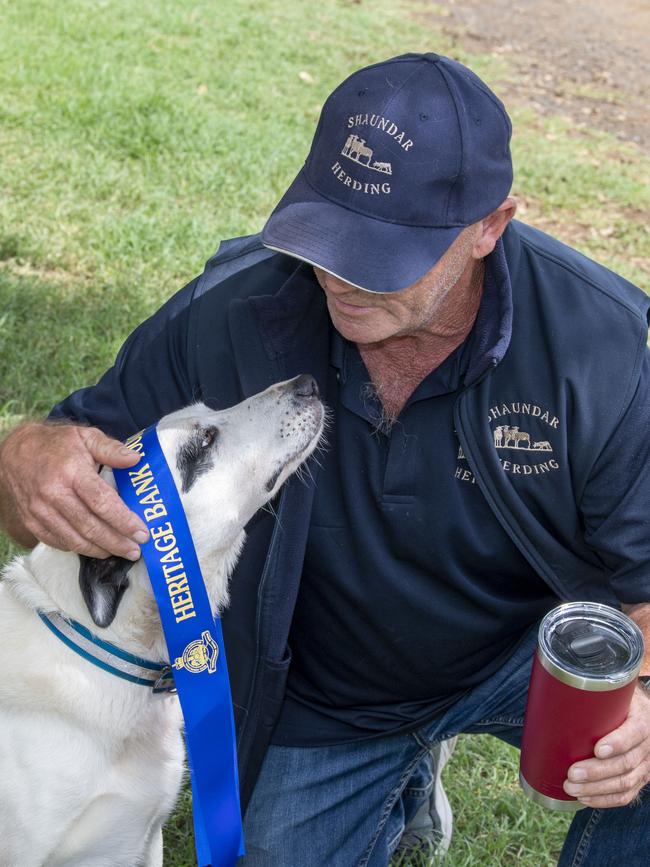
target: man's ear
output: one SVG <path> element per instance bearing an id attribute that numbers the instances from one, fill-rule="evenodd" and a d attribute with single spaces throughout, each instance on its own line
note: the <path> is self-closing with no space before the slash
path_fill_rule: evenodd
<path id="1" fill-rule="evenodd" d="M 510 221 L 514 217 L 517 207 L 517 200 L 509 196 L 504 201 L 498 208 L 481 221 L 483 229 L 474 244 L 472 252 L 475 259 L 480 259 L 490 254 Z"/>
<path id="2" fill-rule="evenodd" d="M 112 556 L 105 559 L 90 558 L 79 554 L 80 561 L 79 580 L 82 594 L 91 616 L 96 625 L 104 628 L 109 626 L 115 618 L 119 604 L 125 591 L 129 587 L 128 571 L 135 564 L 131 561 L 117 556 Z"/>

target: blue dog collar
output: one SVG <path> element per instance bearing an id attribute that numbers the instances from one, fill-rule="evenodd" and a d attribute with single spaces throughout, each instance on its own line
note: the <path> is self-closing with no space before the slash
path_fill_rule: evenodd
<path id="1" fill-rule="evenodd" d="M 174 681 L 170 664 L 160 662 L 155 662 L 137 656 L 99 638 L 81 624 L 56 612 L 37 611 L 38 615 L 51 632 L 72 650 L 93 664 L 106 671 L 132 683 L 152 688 L 154 693 L 175 692 Z"/>

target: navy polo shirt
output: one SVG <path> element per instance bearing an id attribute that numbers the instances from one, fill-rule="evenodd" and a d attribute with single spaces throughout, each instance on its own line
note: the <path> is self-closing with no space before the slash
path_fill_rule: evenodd
<path id="1" fill-rule="evenodd" d="M 331 744 L 419 728 L 500 667 L 528 627 L 558 602 L 545 583 L 537 576 L 493 515 L 468 469 L 454 431 L 453 408 L 478 350 L 485 352 L 486 336 L 480 321 L 486 322 L 491 280 L 487 280 L 477 324 L 466 341 L 418 385 L 388 435 L 377 430 L 381 410 L 358 349 L 332 329 L 327 403 L 334 409 L 327 449 L 321 457 L 301 585 L 289 641 L 293 656 L 282 714 L 273 736 L 273 743 L 298 746 Z M 499 323 L 490 322 L 489 333 L 500 334 Z"/>

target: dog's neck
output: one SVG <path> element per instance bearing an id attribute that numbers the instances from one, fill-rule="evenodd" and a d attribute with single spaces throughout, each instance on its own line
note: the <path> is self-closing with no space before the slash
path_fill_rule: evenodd
<path id="1" fill-rule="evenodd" d="M 8 586 L 16 597 L 29 608 L 49 612 L 56 611 L 78 622 L 103 639 L 136 655 L 154 660 L 169 661 L 158 610 L 143 559 L 133 565 L 128 573 L 129 585 L 123 596 L 114 619 L 108 627 L 100 628 L 94 623 L 83 598 L 79 583 L 79 558 L 76 554 L 57 550 L 40 543 L 30 554 L 12 561 L 4 576 Z M 228 549 L 198 557 L 213 613 L 217 613 L 225 608 L 228 602 L 228 579 L 237 561 L 244 539 L 243 531 Z"/>

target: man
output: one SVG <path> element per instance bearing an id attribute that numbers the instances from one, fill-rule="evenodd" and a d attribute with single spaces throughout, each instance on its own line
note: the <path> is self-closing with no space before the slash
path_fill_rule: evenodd
<path id="1" fill-rule="evenodd" d="M 95 475 L 96 463 L 128 467 L 133 459 L 115 442 L 194 398 L 227 406 L 271 383 L 302 372 L 314 374 L 334 414 L 328 442 L 313 482 L 293 480 L 283 489 L 275 516 L 261 513 L 248 527 L 248 542 L 232 582 L 232 604 L 224 619 L 235 707 L 248 854 L 242 862 L 253 867 L 385 865 L 429 788 L 418 784 L 430 752 L 460 732 L 491 733 L 518 745 L 537 623 L 561 599 L 591 599 L 622 606 L 646 629 L 650 583 L 648 534 L 650 370 L 646 341 L 649 300 L 626 281 L 535 230 L 512 222 L 510 124 L 502 104 L 474 74 L 451 59 L 430 55 L 406 55 L 357 71 L 326 101 L 306 165 L 274 211 L 261 236 L 226 242 L 204 272 L 129 337 L 114 366 L 96 386 L 72 394 L 52 412 L 76 425 L 25 424 L 8 437 L 2 449 L 3 519 L 13 536 L 27 546 L 37 539 L 89 555 L 137 558 L 146 530 Z M 639 686 L 627 722 L 597 743 L 594 758 L 573 765 L 564 788 L 591 808 L 575 815 L 560 864 L 645 864 L 649 806 L 636 797 L 650 776 L 650 701 Z"/>

